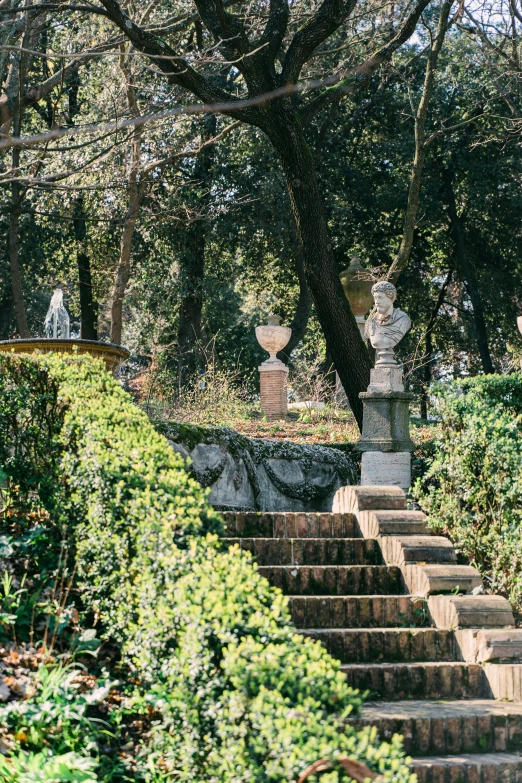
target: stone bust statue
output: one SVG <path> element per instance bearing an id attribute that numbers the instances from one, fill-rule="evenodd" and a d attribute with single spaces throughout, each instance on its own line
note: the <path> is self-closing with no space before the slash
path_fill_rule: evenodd
<path id="1" fill-rule="evenodd" d="M 369 339 L 371 344 L 376 349 L 376 366 L 389 365 L 396 366 L 397 362 L 394 355 L 394 349 L 409 329 L 412 322 L 406 313 L 393 307 L 397 292 L 395 286 L 387 281 L 380 281 L 373 285 L 371 291 L 374 298 L 374 307 L 365 323 L 365 337 Z"/>

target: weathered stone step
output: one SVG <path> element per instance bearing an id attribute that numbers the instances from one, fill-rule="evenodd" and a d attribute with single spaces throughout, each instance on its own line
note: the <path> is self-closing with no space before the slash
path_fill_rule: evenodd
<path id="1" fill-rule="evenodd" d="M 380 548 L 376 539 L 348 538 L 303 538 L 299 539 L 287 538 L 227 538 L 223 540 L 231 545 L 236 544 L 243 550 L 250 551 L 259 565 L 382 565 L 383 561 Z"/>
<path id="2" fill-rule="evenodd" d="M 407 510 L 407 500 L 404 490 L 396 486 L 370 485 L 347 485 L 339 489 L 334 496 L 332 512 L 351 513 L 363 511 L 400 510 Z"/>
<path id="3" fill-rule="evenodd" d="M 492 753 L 490 754 L 478 754 L 417 758 L 412 759 L 412 770 L 417 776 L 418 783 L 520 783 L 522 779 L 522 755 L 509 753 Z"/>
<path id="4" fill-rule="evenodd" d="M 355 516 L 350 513 L 340 513 L 270 512 L 224 512 L 222 515 L 224 519 L 226 531 L 225 535 L 230 537 L 299 538 L 349 538 L 360 537 L 356 524 Z"/>
<path id="5" fill-rule="evenodd" d="M 518 702 L 522 701 L 522 663 L 517 663 L 508 662 L 506 663 L 485 663 L 484 670 L 487 681 L 487 691 L 485 695 L 501 700 L 505 700 Z"/>
<path id="6" fill-rule="evenodd" d="M 358 515 L 358 523 L 364 537 L 371 538 L 377 538 L 378 536 L 395 535 L 428 535 L 429 533 L 426 522 L 426 516 L 422 511 L 406 510 L 380 510 L 378 511 L 361 511 Z"/>
<path id="7" fill-rule="evenodd" d="M 321 641 L 332 655 L 343 663 L 386 662 L 405 662 L 424 661 L 429 662 L 458 660 L 454 635 L 451 631 L 429 628 L 418 629 L 395 628 L 391 629 L 305 629 L 301 632 L 311 638 Z"/>
<path id="8" fill-rule="evenodd" d="M 260 566 L 259 571 L 271 584 L 278 587 L 287 595 L 308 595 L 312 596 L 323 595 L 357 595 L 398 594 L 402 588 L 402 578 L 399 567 L 391 566 L 290 566 Z"/>
<path id="9" fill-rule="evenodd" d="M 484 685 L 482 666 L 475 664 L 447 662 L 426 662 L 424 663 L 381 663 L 349 664 L 341 666 L 350 686 L 362 691 L 370 691 L 370 698 L 388 700 L 417 699 L 475 699 L 483 697 Z"/>
<path id="10" fill-rule="evenodd" d="M 405 564 L 402 569 L 406 585 L 411 593 L 417 595 L 432 595 L 438 593 L 448 593 L 454 591 L 461 593 L 470 593 L 476 588 L 482 585 L 482 579 L 477 569 L 468 565 L 443 565 Z"/>
<path id="11" fill-rule="evenodd" d="M 457 564 L 456 553 L 452 544 L 448 539 L 440 536 L 419 536 L 415 535 L 399 536 L 382 536 L 380 542 L 383 555 L 387 564 L 404 565 L 413 563 L 452 564 Z"/>
<path id="12" fill-rule="evenodd" d="M 407 595 L 310 596 L 292 596 L 288 599 L 293 621 L 298 628 L 395 628 L 399 626 L 430 626 L 430 622 L 425 599 Z"/>
<path id="13" fill-rule="evenodd" d="M 514 625 L 514 618 L 510 604 L 505 597 L 498 595 L 474 595 L 440 596 L 430 596 L 428 601 L 430 613 L 437 627 L 448 628 L 500 628 Z"/>
<path id="14" fill-rule="evenodd" d="M 500 702 L 492 700 L 470 700 L 457 702 L 420 701 L 400 702 L 374 702 L 363 705 L 360 716 L 349 720 L 355 726 L 376 726 L 381 739 L 389 741 L 395 733 L 402 734 L 406 753 L 415 755 L 450 754 L 498 751 L 514 751 L 522 748 L 522 704 Z"/>

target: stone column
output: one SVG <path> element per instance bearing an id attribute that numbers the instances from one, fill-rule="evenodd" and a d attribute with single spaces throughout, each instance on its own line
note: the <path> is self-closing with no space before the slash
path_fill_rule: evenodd
<path id="1" fill-rule="evenodd" d="M 288 368 L 285 364 L 278 360 L 267 360 L 258 367 L 260 374 L 260 404 L 262 411 L 266 414 L 268 418 L 284 418 L 287 414 L 288 410 L 287 405 L 287 384 Z"/>
<path id="2" fill-rule="evenodd" d="M 375 367 L 371 372 L 370 384 L 366 392 L 360 394 L 363 404 L 363 429 L 360 441 L 354 447 L 362 452 L 361 485 L 396 485 L 407 491 L 411 483 L 411 452 L 415 449 L 409 434 L 409 406 L 415 395 L 404 391 L 401 366 L 396 365 Z"/>

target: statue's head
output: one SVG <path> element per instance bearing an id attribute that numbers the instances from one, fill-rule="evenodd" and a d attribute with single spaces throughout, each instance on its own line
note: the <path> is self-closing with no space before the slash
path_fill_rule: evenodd
<path id="1" fill-rule="evenodd" d="M 373 285 L 371 291 L 374 298 L 375 306 L 378 313 L 385 313 L 390 310 L 397 295 L 396 287 L 388 281 L 380 281 Z"/>

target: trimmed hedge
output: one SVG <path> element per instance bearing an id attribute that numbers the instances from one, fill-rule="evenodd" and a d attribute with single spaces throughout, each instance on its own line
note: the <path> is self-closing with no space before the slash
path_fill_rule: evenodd
<path id="1" fill-rule="evenodd" d="M 506 595 L 518 610 L 522 610 L 522 374 L 481 376 L 439 386 L 435 390 L 442 422 L 435 441 L 435 451 L 428 470 L 415 486 L 414 493 L 424 511 L 429 515 L 430 525 L 437 531 L 448 535 L 460 553 L 479 569 L 490 590 Z"/>
<path id="2" fill-rule="evenodd" d="M 0 432 L 0 458 L 5 484 L 3 509 L 4 531 L 12 569 L 24 563 L 34 584 L 66 572 L 73 589 L 64 596 L 80 613 L 84 625 L 101 623 L 102 637 L 120 649 L 116 669 L 126 695 L 120 708 L 108 711 L 113 747 L 103 760 L 99 735 L 49 728 L 44 743 L 58 754 L 73 752 L 99 759 L 98 779 L 226 783 L 295 781 L 302 769 L 319 758 L 340 753 L 360 759 L 396 782 L 411 780 L 399 739 L 380 744 L 371 729 L 358 732 L 344 722 L 360 705 L 361 697 L 347 686 L 338 664 L 321 645 L 294 633 L 285 598 L 262 577 L 248 555 L 235 548 L 223 550 L 216 534 L 221 531 L 221 519 L 206 503 L 206 492 L 185 472 L 180 458 L 97 360 L 51 357 L 24 359 L 0 358 L 0 420 L 7 426 Z M 116 744 L 125 715 L 143 723 L 141 742 L 128 760 Z M 6 706 L 3 717 L 19 738 L 17 752 L 39 750 L 25 742 L 27 711 Z M 18 557 L 22 539 L 32 538 L 23 558 Z M 332 783 L 343 776 L 335 770 L 326 777 Z M 62 697 L 72 709 L 79 696 Z"/>

